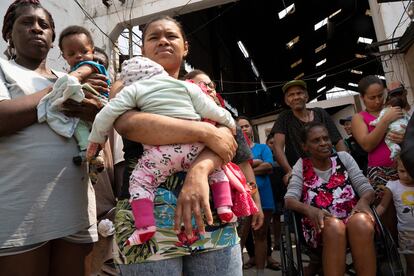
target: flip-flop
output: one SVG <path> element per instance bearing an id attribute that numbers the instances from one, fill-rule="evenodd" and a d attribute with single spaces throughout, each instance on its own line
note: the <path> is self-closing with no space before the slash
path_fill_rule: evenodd
<path id="1" fill-rule="evenodd" d="M 266 268 L 276 271 L 277 271 L 281 270 L 281 266 L 280 263 L 276 262 L 268 262 L 268 265 L 267 263 Z"/>
<path id="2" fill-rule="evenodd" d="M 243 269 L 245 269 L 246 270 L 251 268 L 255 266 L 255 264 L 250 262 L 245 262 L 247 263 L 243 264 Z"/>

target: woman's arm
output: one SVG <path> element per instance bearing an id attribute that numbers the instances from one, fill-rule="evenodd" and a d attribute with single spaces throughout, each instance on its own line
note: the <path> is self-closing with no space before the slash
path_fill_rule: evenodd
<path id="1" fill-rule="evenodd" d="M 260 195 L 257 189 L 256 191 L 253 195 L 252 193 L 252 198 L 256 205 L 259 210 L 259 212 L 253 215 L 252 218 L 251 227 L 252 225 L 253 230 L 258 230 L 263 225 L 264 217 L 264 216 L 261 205 L 260 196 Z M 255 182 L 255 175 L 251 166 L 249 162 L 247 161 L 246 161 L 239 164 L 238 165 L 243 173 L 245 177 L 247 182 Z"/>
<path id="2" fill-rule="evenodd" d="M 303 182 L 303 166 L 302 159 L 299 159 L 292 169 L 292 176 L 289 183 L 285 197 L 285 207 L 294 211 L 302 214 L 309 218 L 313 223 L 318 232 L 320 232 L 324 226 L 324 218 L 332 215 L 328 212 L 301 202 L 300 199 L 302 194 Z"/>
<path id="3" fill-rule="evenodd" d="M 261 163 L 257 163 L 257 166 L 253 165 L 253 168 L 255 175 L 264 175 L 269 174 L 273 172 L 272 161 L 273 163 L 273 155 L 271 149 L 266 145 L 261 145 L 261 150 L 260 157 Z"/>
<path id="4" fill-rule="evenodd" d="M 393 198 L 392 192 L 387 188 L 385 188 L 383 196 L 380 203 L 379 204 L 376 208 L 376 210 L 379 216 L 382 216 L 385 212 L 387 209 Z"/>
<path id="5" fill-rule="evenodd" d="M 271 173 L 273 169 L 271 164 L 270 163 L 264 162 L 261 160 L 255 159 L 253 162 L 253 170 L 255 175 L 264 175 L 269 174 Z"/>
<path id="6" fill-rule="evenodd" d="M 383 140 L 388 128 L 389 124 L 396 119 L 401 118 L 402 114 L 401 108 L 397 107 L 393 107 L 388 110 L 384 115 L 383 119 L 379 121 L 373 131 L 369 133 L 368 128 L 360 114 L 353 115 L 352 124 L 352 132 L 354 136 L 358 143 L 365 151 L 370 152 L 375 149 L 382 140 Z"/>
<path id="7" fill-rule="evenodd" d="M 320 209 L 303 203 L 298 200 L 297 199 L 288 197 L 289 198 L 285 198 L 285 204 L 286 208 L 302 214 L 310 219 L 317 230 L 319 233 L 324 227 L 324 218 L 327 217 L 331 217 L 332 215 L 328 212 L 325 210 Z"/>
<path id="8" fill-rule="evenodd" d="M 360 198 L 357 204 L 353 211 L 364 212 L 370 215 L 371 211 L 370 205 L 374 202 L 375 195 L 374 191 L 372 187 L 369 183 L 367 178 L 363 174 L 361 170 L 356 162 L 351 155 L 345 152 L 338 152 L 338 156 L 346 168 L 353 187 L 357 194 Z"/>
<path id="9" fill-rule="evenodd" d="M 299 201 L 302 195 L 303 183 L 303 165 L 301 157 L 294 166 L 292 170 L 292 176 L 288 184 L 287 190 L 285 196 L 285 207 L 300 213 L 306 215 L 306 209 L 310 205 L 305 205 Z"/>
<path id="10" fill-rule="evenodd" d="M 291 197 L 287 197 L 289 198 L 285 198 L 285 207 L 288 209 L 292 210 L 301 214 L 307 216 L 308 212 L 308 210 L 310 206 L 305 204 L 301 202 L 295 198 Z"/>
<path id="11" fill-rule="evenodd" d="M 273 149 L 275 153 L 276 159 L 278 163 L 283 169 L 285 173 L 284 180 L 284 184 L 287 185 L 288 183 L 288 178 L 290 177 L 292 169 L 287 159 L 286 155 L 284 151 L 285 143 L 285 134 L 278 133 L 274 133 L 274 140 Z"/>
<path id="12" fill-rule="evenodd" d="M 348 149 L 343 139 L 341 139 L 336 143 L 335 147 L 336 151 L 343 151 L 347 152 L 348 150 Z"/>
<path id="13" fill-rule="evenodd" d="M 338 152 L 338 156 L 344 165 L 348 173 L 348 175 L 354 189 L 358 195 L 359 196 L 363 195 L 366 191 L 373 191 L 372 185 L 370 184 L 368 180 L 363 174 L 361 170 L 355 160 L 349 153 L 343 152 Z"/>
<path id="14" fill-rule="evenodd" d="M 184 120 L 159 115 L 140 112 L 132 110 L 125 113 L 115 122 L 114 126 L 118 133 L 129 140 L 145 144 L 150 144 L 165 145 L 177 143 L 190 143 L 201 142 L 216 153 L 227 163 L 233 158 L 237 145 L 231 132 L 226 127 L 216 127 L 208 123 Z M 112 85 L 110 93 L 110 98 L 114 97 L 121 91 L 124 86 L 122 81 L 118 80 Z"/>
<path id="15" fill-rule="evenodd" d="M 30 95 L 21 97 L 14 99 L 0 101 L 0 136 L 9 135 L 25 128 L 37 122 L 37 106 L 42 97 L 52 90 L 52 85 L 40 91 Z"/>
<path id="16" fill-rule="evenodd" d="M 353 211 L 359 212 L 363 212 L 369 214 L 371 214 L 371 205 L 374 201 L 375 197 L 375 194 L 373 190 L 368 190 L 362 195 L 358 201 L 356 206 L 354 207 Z"/>
<path id="17" fill-rule="evenodd" d="M 225 127 L 216 127 L 209 123 L 194 121 L 183 120 L 159 115 L 133 111 L 128 111 L 118 118 L 115 124 L 115 128 L 121 136 L 133 141 L 151 145 L 155 144 L 160 145 L 164 145 L 177 143 L 181 144 L 199 142 L 203 143 L 209 148 L 216 153 L 227 163 L 233 158 L 237 145 L 230 130 Z"/>

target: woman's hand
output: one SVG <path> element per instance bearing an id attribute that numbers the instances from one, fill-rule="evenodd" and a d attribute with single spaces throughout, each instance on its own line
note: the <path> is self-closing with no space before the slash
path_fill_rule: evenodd
<path id="1" fill-rule="evenodd" d="M 368 214 L 371 218 L 373 220 L 371 207 L 370 206 L 370 200 L 368 200 L 365 198 L 361 197 L 352 211 L 352 215 L 354 213 L 359 213 L 359 212 Z"/>
<path id="2" fill-rule="evenodd" d="M 181 229 L 181 223 L 184 222 L 184 231 L 188 238 L 191 238 L 193 234 L 191 221 L 193 215 L 194 217 L 199 231 L 202 235 L 205 231 L 203 217 L 203 213 L 208 224 L 211 225 L 213 222 L 209 201 L 209 190 L 208 175 L 216 168 L 220 167 L 222 164 L 220 157 L 210 150 L 205 148 L 193 163 L 187 173 L 187 175 L 177 201 L 174 220 L 174 229 L 178 234 Z"/>
<path id="3" fill-rule="evenodd" d="M 87 83 L 93 88 L 97 91 L 102 93 L 103 92 L 109 93 L 109 89 L 107 81 L 108 79 L 105 75 L 94 73 L 87 77 L 84 82 Z"/>
<path id="4" fill-rule="evenodd" d="M 209 130 L 209 135 L 202 141 L 205 145 L 223 159 L 224 164 L 230 162 L 233 158 L 235 154 L 237 148 L 237 144 L 231 132 L 231 130 L 226 127 L 222 126 L 216 127 L 210 124 L 212 127 L 210 132 Z"/>
<path id="5" fill-rule="evenodd" d="M 253 196 L 252 194 L 252 199 L 253 199 L 259 211 L 256 214 L 252 215 L 251 226 L 253 230 L 257 230 L 261 228 L 264 222 L 264 214 L 262 209 L 261 204 L 259 193 L 258 190 Z"/>
<path id="6" fill-rule="evenodd" d="M 403 113 L 401 107 L 390 107 L 385 113 L 382 120 L 384 120 L 387 124 L 388 125 L 392 122 L 398 119 L 403 117 Z"/>
<path id="7" fill-rule="evenodd" d="M 401 126 L 404 130 L 400 132 L 392 131 L 387 134 L 387 139 L 388 139 L 395 143 L 400 144 L 403 142 L 405 134 L 406 125 L 401 125 Z"/>
<path id="8" fill-rule="evenodd" d="M 48 93 L 53 90 L 53 86 L 49 86 L 42 90 L 31 94 L 26 96 L 18 97 L 14 99 L 0 101 L 0 137 L 12 134 L 25 128 L 33 124 L 38 123 L 37 108 L 40 100 Z"/>
<path id="9" fill-rule="evenodd" d="M 321 232 L 324 227 L 324 218 L 327 217 L 332 217 L 332 215 L 328 212 L 325 210 L 320 209 L 312 206 L 309 206 L 306 216 L 310 219 L 316 229 L 318 233 Z"/>
<path id="10" fill-rule="evenodd" d="M 104 144 L 95 143 L 91 142 L 90 141 L 87 147 L 86 155 L 86 159 L 89 161 L 96 156 L 99 151 L 104 148 Z"/>
<path id="11" fill-rule="evenodd" d="M 64 102 L 62 105 L 61 111 L 67 116 L 72 117 L 77 117 L 85 121 L 93 122 L 96 115 L 103 106 L 103 105 L 98 97 L 90 92 L 84 90 L 85 95 L 85 99 L 79 103 L 70 99 Z"/>
<path id="12" fill-rule="evenodd" d="M 213 219 L 210 208 L 209 199 L 209 187 L 208 178 L 209 170 L 201 166 L 198 166 L 193 164 L 193 167 L 188 172 L 181 191 L 178 197 L 174 220 L 174 229 L 177 233 L 180 232 L 182 222 L 184 223 L 185 233 L 189 239 L 193 234 L 191 221 L 193 214 L 200 234 L 204 234 L 205 230 L 203 218 L 203 213 L 209 225 L 213 223 Z"/>
<path id="13" fill-rule="evenodd" d="M 364 192 L 358 201 L 356 205 L 352 211 L 351 214 L 357 213 L 359 212 L 368 214 L 371 218 L 372 221 L 374 221 L 374 217 L 373 219 L 371 208 L 370 205 L 373 201 L 374 203 L 375 195 L 375 194 L 373 190 L 369 190 L 365 192 Z"/>
<path id="14" fill-rule="evenodd" d="M 255 168 L 261 164 L 264 163 L 263 160 L 259 159 L 253 159 L 252 167 Z"/>
<path id="15" fill-rule="evenodd" d="M 282 180 L 286 187 L 287 186 L 288 186 L 290 180 L 292 176 L 292 171 L 287 172 L 283 177 Z"/>

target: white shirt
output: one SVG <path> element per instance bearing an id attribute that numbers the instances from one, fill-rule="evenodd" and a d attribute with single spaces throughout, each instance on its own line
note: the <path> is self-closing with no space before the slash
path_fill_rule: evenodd
<path id="1" fill-rule="evenodd" d="M 406 186 L 401 184 L 399 180 L 394 181 L 389 181 L 386 186 L 393 194 L 393 199 L 397 214 L 398 222 L 398 231 L 414 231 L 414 186 Z"/>
<path id="2" fill-rule="evenodd" d="M 10 135 L 0 136 L 0 216 L 2 220 L 0 227 L 0 248 L 24 246 L 67 236 L 80 231 L 95 223 L 96 219 L 96 212 L 94 192 L 89 180 L 85 166 L 77 166 L 73 164 L 72 157 L 78 154 L 78 148 L 75 139 L 67 139 L 57 134 L 45 123 L 35 123 Z M 12 61 L 6 61 L 0 58 L 0 101 L 5 101 L 33 94 L 53 84 L 53 83 L 36 72 L 23 67 Z"/>

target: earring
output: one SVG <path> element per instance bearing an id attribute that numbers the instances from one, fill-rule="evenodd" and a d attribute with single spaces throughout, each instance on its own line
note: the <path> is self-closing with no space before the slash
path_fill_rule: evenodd
<path id="1" fill-rule="evenodd" d="M 12 43 L 10 39 L 8 39 L 7 58 L 8 56 L 9 60 L 13 59 L 14 60 L 16 56 L 14 46 L 13 48 Z"/>

